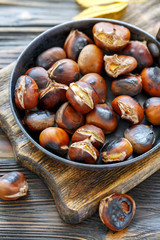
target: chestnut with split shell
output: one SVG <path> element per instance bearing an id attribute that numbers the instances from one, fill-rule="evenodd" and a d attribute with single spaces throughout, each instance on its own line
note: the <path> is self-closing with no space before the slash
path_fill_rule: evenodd
<path id="1" fill-rule="evenodd" d="M 147 99 L 144 104 L 144 108 L 145 114 L 147 118 L 147 119 L 151 124 L 156 125 L 160 125 L 160 97 L 153 97 L 148 99 Z"/>

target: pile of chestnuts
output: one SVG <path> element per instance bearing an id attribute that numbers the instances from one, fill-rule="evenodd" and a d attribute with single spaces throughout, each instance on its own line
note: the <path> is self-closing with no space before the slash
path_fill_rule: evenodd
<path id="1" fill-rule="evenodd" d="M 63 48 L 59 46 L 55 46 L 42 52 L 37 58 L 34 66 L 26 71 L 17 80 L 15 88 L 15 103 L 17 107 L 24 112 L 24 116 L 23 123 L 29 131 L 34 132 L 39 134 L 39 141 L 40 145 L 49 151 L 62 156 L 76 162 L 90 164 L 101 163 L 110 163 L 122 161 L 132 157 L 132 154 L 142 154 L 152 148 L 155 141 L 155 135 L 153 126 L 160 125 L 160 69 L 155 63 L 154 59 L 157 55 L 148 48 L 147 43 L 136 40 L 132 40 L 131 32 L 126 27 L 106 22 L 97 22 L 92 29 L 92 36 L 88 36 L 77 29 L 72 29 L 65 40 Z M 112 137 L 112 133 L 118 130 L 120 120 L 123 121 L 126 128 L 121 136 Z M 137 100 L 142 90 L 147 97 L 142 105 Z M 112 99 L 107 99 L 108 95 L 108 89 L 112 94 Z M 146 118 L 147 123 L 141 122 Z M 109 100 L 113 101 L 109 104 Z"/>

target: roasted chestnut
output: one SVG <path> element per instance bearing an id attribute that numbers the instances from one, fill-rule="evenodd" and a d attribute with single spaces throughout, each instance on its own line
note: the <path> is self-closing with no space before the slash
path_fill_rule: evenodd
<path id="1" fill-rule="evenodd" d="M 30 77 L 26 75 L 21 75 L 18 79 L 15 86 L 15 103 L 17 107 L 18 108 L 22 110 L 27 109 L 31 109 L 37 106 L 38 102 L 38 95 L 39 97 L 38 87 L 35 81 Z"/>
<path id="2" fill-rule="evenodd" d="M 72 143 L 69 149 L 69 156 L 71 161 L 82 162 L 82 163 L 91 164 L 95 164 L 97 161 L 99 157 L 99 153 L 97 149 L 92 145 L 89 139 L 85 139 L 85 140 L 78 142 Z"/>
<path id="3" fill-rule="evenodd" d="M 39 139 L 40 145 L 46 149 L 54 153 L 59 153 L 57 154 L 63 155 L 67 153 L 68 149 L 69 141 L 69 137 L 67 133 L 63 129 L 55 127 L 51 127 L 44 129 L 40 134 Z"/>
<path id="4" fill-rule="evenodd" d="M 145 114 L 149 122 L 153 124 L 154 125 L 160 125 L 160 97 L 154 97 L 147 99 L 144 104 L 144 108 Z"/>
<path id="5" fill-rule="evenodd" d="M 79 55 L 81 51 L 86 45 L 91 44 L 93 43 L 91 39 L 85 34 L 77 30 L 71 30 L 71 31 L 65 41 L 64 46 L 65 52 L 66 50 L 67 57 L 75 61 L 77 61 Z"/>
<path id="6" fill-rule="evenodd" d="M 132 197 L 126 194 L 115 193 L 105 198 L 100 201 L 99 210 L 99 215 L 102 222 L 109 228 L 114 231 L 120 231 L 127 227 L 131 221 L 134 216 L 136 207 L 135 202 Z"/>
<path id="7" fill-rule="evenodd" d="M 74 133 L 72 137 L 72 142 L 78 142 L 83 140 L 89 138 L 89 139 L 94 147 L 98 149 L 100 149 L 103 145 L 105 141 L 105 137 L 103 132 L 100 128 L 90 124 L 86 124 L 88 125 L 85 125 L 77 129 Z"/>
<path id="8" fill-rule="evenodd" d="M 66 84 L 64 85 L 68 85 L 72 82 L 75 82 L 79 80 L 80 76 L 79 68 L 77 63 L 74 61 L 70 59 L 63 59 L 56 62 L 52 65 L 48 71 L 49 77 L 53 80 L 54 80 L 59 83 Z"/>
<path id="9" fill-rule="evenodd" d="M 54 125 L 55 118 L 55 114 L 50 111 L 46 110 L 41 110 L 37 111 L 31 111 L 26 114 L 23 120 L 23 122 L 26 126 L 27 124 L 27 128 L 32 131 L 41 131 L 45 129 L 46 128 L 50 127 Z"/>
<path id="10" fill-rule="evenodd" d="M 29 69 L 28 69 L 25 74 L 32 78 L 36 83 L 38 85 L 39 91 L 45 88 L 49 85 L 50 81 L 50 79 L 49 79 L 47 71 L 44 68 L 40 67 L 34 67 Z"/>
<path id="11" fill-rule="evenodd" d="M 144 68 L 151 66 L 153 63 L 153 58 L 147 46 L 145 40 L 144 42 L 136 41 L 130 41 L 127 46 L 123 49 L 122 54 L 134 57 L 137 61 L 138 65 L 137 64 L 137 68 L 142 70 Z"/>
<path id="12" fill-rule="evenodd" d="M 48 70 L 55 62 L 59 60 L 64 59 L 66 58 L 66 54 L 63 48 L 59 47 L 54 47 L 50 48 L 41 53 L 38 57 L 36 61 L 36 65 L 39 66 L 40 66 Z"/>
<path id="13" fill-rule="evenodd" d="M 100 22 L 96 24 L 95 24 L 92 31 L 93 33 L 94 40 L 96 44 L 96 45 L 105 50 L 111 52 L 116 52 L 120 50 L 125 47 L 130 39 L 130 34 L 131 36 L 129 29 L 128 29 L 125 27 L 118 25 L 110 23 L 104 22 Z"/>
<path id="14" fill-rule="evenodd" d="M 156 66 L 156 67 L 145 68 L 141 73 L 142 80 L 142 84 L 143 88 L 148 95 L 155 97 L 160 97 L 160 68 Z"/>
<path id="15" fill-rule="evenodd" d="M 61 103 L 66 101 L 66 92 L 68 88 L 68 86 L 63 84 L 57 83 L 54 81 L 52 81 L 46 89 L 40 91 L 39 94 L 39 104 L 41 108 L 46 109 L 50 109 L 55 107 Z"/>
<path id="16" fill-rule="evenodd" d="M 99 99 L 97 94 L 90 84 L 82 81 L 79 81 L 75 83 L 71 83 L 66 93 L 66 96 L 68 100 L 71 104 L 76 110 L 77 111 L 83 114 L 85 114 L 92 110 L 96 104 L 97 104 Z"/>
<path id="17" fill-rule="evenodd" d="M 137 75 L 130 74 L 122 76 L 117 79 L 113 81 L 112 80 L 111 88 L 112 92 L 115 96 L 124 95 L 134 96 L 139 94 L 141 92 L 142 88 L 142 80 L 140 75 Z"/>
<path id="18" fill-rule="evenodd" d="M 108 134 L 112 132 L 116 129 L 118 122 L 117 117 L 113 110 L 106 104 L 97 104 L 93 110 L 86 115 L 86 123 L 88 124 L 92 124 L 100 128 L 104 131 L 104 133 Z"/>
<path id="19" fill-rule="evenodd" d="M 114 110 L 117 114 L 121 116 L 121 118 L 128 120 L 133 124 L 137 124 L 141 122 L 143 122 L 142 121 L 144 117 L 144 111 L 140 104 L 134 99 L 131 97 L 126 95 L 122 95 L 117 97 L 112 101 L 112 106 Z"/>
<path id="20" fill-rule="evenodd" d="M 86 82 L 90 84 L 91 84 L 91 85 L 94 89 L 98 95 L 99 99 L 99 102 L 97 103 L 104 103 L 106 99 L 107 93 L 107 84 L 102 76 L 96 73 L 89 73 L 85 75 L 79 80 L 82 81 Z"/>
<path id="21" fill-rule="evenodd" d="M 22 173 L 14 171 L 4 175 L 5 176 L 0 177 L 0 198 L 4 200 L 15 200 L 19 198 L 27 195 L 28 187 L 28 185 L 25 177 Z"/>
<path id="22" fill-rule="evenodd" d="M 61 106 L 58 110 L 56 114 L 56 122 L 58 126 L 62 128 L 66 131 L 70 133 L 72 133 L 78 128 L 84 124 L 84 117 L 81 113 L 76 111 L 69 102 L 67 102 L 62 105 Z"/>
<path id="23" fill-rule="evenodd" d="M 135 58 L 129 56 L 121 55 L 114 54 L 114 55 L 107 56 L 107 55 L 104 56 L 105 66 L 105 70 L 109 77 L 117 78 L 120 74 L 121 75 L 129 73 L 134 70 L 137 66 L 137 62 Z"/>
<path id="24" fill-rule="evenodd" d="M 137 124 L 139 125 L 131 126 L 131 127 L 126 129 L 124 133 L 125 138 L 127 138 L 131 143 L 133 147 L 133 151 L 138 154 L 142 154 L 151 149 L 155 141 L 155 135 L 153 130 L 152 127 L 142 124 Z"/>
<path id="25" fill-rule="evenodd" d="M 103 51 L 95 45 L 94 44 L 90 44 L 86 46 L 85 46 L 80 53 L 78 59 L 78 63 L 80 70 L 81 74 L 84 75 L 88 73 L 96 73 L 100 74 L 102 73 L 103 63 Z"/>
<path id="26" fill-rule="evenodd" d="M 116 162 L 118 161 L 122 161 L 128 158 L 132 155 L 133 151 L 133 148 L 130 142 L 125 138 L 118 138 L 114 140 L 113 140 L 105 145 L 102 150 L 101 153 L 101 155 L 103 162 L 108 163 Z"/>

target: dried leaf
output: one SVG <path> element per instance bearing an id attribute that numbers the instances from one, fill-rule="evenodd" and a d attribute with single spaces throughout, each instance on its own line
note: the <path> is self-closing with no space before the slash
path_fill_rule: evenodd
<path id="1" fill-rule="evenodd" d="M 128 0 L 76 0 L 78 4 L 79 4 L 84 7 L 91 7 L 97 5 L 104 5 L 118 2 L 122 3 L 120 2 L 128 2 Z"/>
<path id="2" fill-rule="evenodd" d="M 104 15 L 113 13 L 118 12 L 122 10 L 127 7 L 128 3 L 124 2 L 126 3 L 116 3 L 108 5 L 100 6 L 94 6 L 86 9 L 79 14 L 73 18 L 74 20 L 87 18 L 92 18 L 102 16 Z"/>

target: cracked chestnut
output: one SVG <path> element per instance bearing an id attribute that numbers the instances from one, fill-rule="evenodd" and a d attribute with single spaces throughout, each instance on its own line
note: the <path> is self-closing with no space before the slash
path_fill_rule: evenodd
<path id="1" fill-rule="evenodd" d="M 160 97 L 153 97 L 148 99 L 147 99 L 144 104 L 144 108 L 145 114 L 147 118 L 147 119 L 151 124 L 156 125 L 160 125 Z"/>

